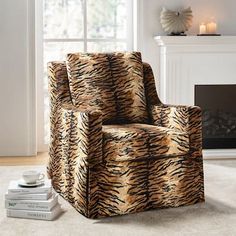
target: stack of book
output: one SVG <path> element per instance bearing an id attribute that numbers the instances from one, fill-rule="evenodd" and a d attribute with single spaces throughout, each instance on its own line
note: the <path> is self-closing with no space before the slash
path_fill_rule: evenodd
<path id="1" fill-rule="evenodd" d="M 51 185 L 51 181 L 47 179 L 42 185 L 35 187 L 23 187 L 18 184 L 18 181 L 11 181 L 8 188 L 8 192 L 5 195 L 5 205 L 8 217 L 26 218 L 48 220 L 53 220 L 62 212 L 60 204 L 58 202 L 58 195 L 53 190 Z"/>

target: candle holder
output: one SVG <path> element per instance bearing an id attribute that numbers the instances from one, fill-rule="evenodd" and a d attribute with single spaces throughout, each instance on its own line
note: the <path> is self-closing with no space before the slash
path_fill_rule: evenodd
<path id="1" fill-rule="evenodd" d="M 217 29 L 217 24 L 213 18 L 207 23 L 202 22 L 199 26 L 199 34 L 196 35 L 198 36 L 221 36 L 221 34 L 216 33 Z"/>

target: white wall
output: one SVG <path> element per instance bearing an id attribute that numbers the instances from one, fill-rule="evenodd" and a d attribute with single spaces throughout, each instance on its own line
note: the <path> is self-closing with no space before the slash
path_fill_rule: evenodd
<path id="1" fill-rule="evenodd" d="M 33 13 L 34 11 L 33 0 L 1 0 L 0 3 L 0 65 L 0 156 L 8 156 L 14 155 L 18 156 L 23 155 L 33 155 L 36 153 L 35 126 L 35 108 L 34 104 L 35 100 L 34 83 L 34 50 L 32 50 L 34 46 L 34 22 Z"/>
<path id="2" fill-rule="evenodd" d="M 236 0 L 141 0 L 142 9 L 143 11 L 141 15 L 140 24 L 141 28 L 139 29 L 142 36 L 142 40 L 138 42 L 139 50 L 143 51 L 142 52 L 143 60 L 147 61 L 152 65 L 158 85 L 159 69 L 159 60 L 158 53 L 159 53 L 157 44 L 153 38 L 156 35 L 166 35 L 162 28 L 160 24 L 160 13 L 163 5 L 168 9 L 176 10 L 188 7 L 190 6 L 192 8 L 194 17 L 193 20 L 193 26 L 187 34 L 192 35 L 196 35 L 198 32 L 198 28 L 200 23 L 206 21 L 208 18 L 215 17 L 218 25 L 218 32 L 224 35 L 236 35 L 236 15 L 235 11 L 236 7 Z"/>

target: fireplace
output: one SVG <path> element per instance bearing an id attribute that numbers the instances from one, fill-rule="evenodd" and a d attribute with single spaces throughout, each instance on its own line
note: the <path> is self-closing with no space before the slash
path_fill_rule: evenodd
<path id="1" fill-rule="evenodd" d="M 203 148 L 208 149 L 231 148 L 236 148 L 236 89 L 236 85 L 195 85 L 195 105 L 202 107 L 203 131 Z"/>
<path id="2" fill-rule="evenodd" d="M 168 104 L 174 104 L 191 105 L 198 104 L 204 108 L 200 102 L 195 102 L 195 85 L 232 85 L 236 84 L 235 74 L 236 66 L 236 36 L 226 36 L 216 37 L 208 36 L 202 37 L 194 36 L 182 37 L 174 36 L 170 37 L 166 36 L 156 36 L 155 39 L 159 45 L 158 49 L 160 60 L 159 80 L 158 78 L 159 95 L 162 102 Z M 229 124 L 231 127 L 230 137 L 228 133 L 222 137 L 222 134 L 217 137 L 227 140 L 224 144 L 224 148 L 221 148 L 223 143 L 213 140 L 214 148 L 209 149 L 209 146 L 203 150 L 203 154 L 204 158 L 236 158 L 236 153 L 235 140 L 233 136 L 233 125 Z M 236 93 L 235 87 L 232 96 L 226 104 L 233 105 L 235 98 L 233 99 L 234 93 Z M 204 148 L 206 146 L 206 142 L 204 138 Z M 226 97 L 220 96 L 223 100 Z M 205 138 L 205 128 L 204 130 L 204 136 Z M 212 138 L 209 134 L 208 138 Z"/>

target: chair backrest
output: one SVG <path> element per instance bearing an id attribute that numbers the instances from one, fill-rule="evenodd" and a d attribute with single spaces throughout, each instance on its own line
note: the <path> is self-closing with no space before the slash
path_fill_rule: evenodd
<path id="1" fill-rule="evenodd" d="M 52 62 L 48 63 L 48 70 L 51 99 L 51 104 L 58 103 L 56 100 L 62 100 L 67 103 L 72 100 L 73 104 L 83 110 L 101 110 L 103 114 L 103 124 L 116 123 L 148 123 L 148 110 L 147 105 L 156 104 L 160 102 L 156 92 L 154 77 L 150 65 L 142 62 L 141 54 L 137 52 L 127 53 L 83 53 L 69 54 L 67 58 L 67 62 Z"/>
<path id="2" fill-rule="evenodd" d="M 143 65 L 140 52 L 117 52 L 115 53 L 84 53 L 68 54 L 66 63 L 71 94 L 73 104 L 79 107 L 87 107 L 87 109 L 97 109 L 102 111 L 103 115 L 103 121 L 105 124 L 112 123 L 133 123 L 137 122 L 144 123 L 148 123 L 148 117 L 145 94 L 143 75 Z"/>

